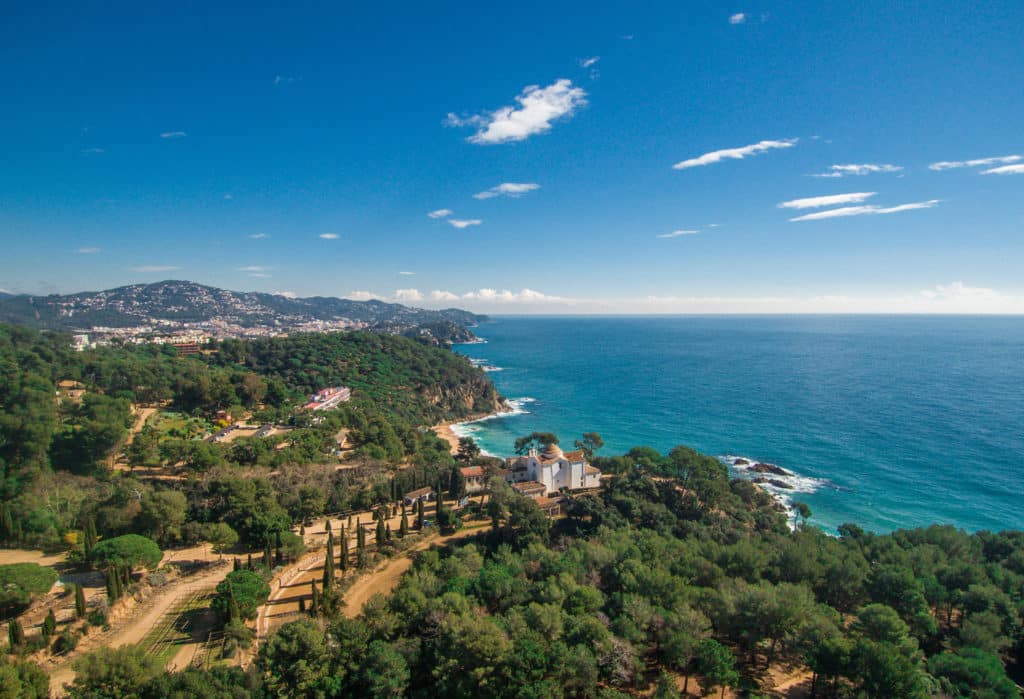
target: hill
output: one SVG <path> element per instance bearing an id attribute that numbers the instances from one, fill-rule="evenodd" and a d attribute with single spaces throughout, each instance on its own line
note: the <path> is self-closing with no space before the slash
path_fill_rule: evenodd
<path id="1" fill-rule="evenodd" d="M 329 297 L 294 298 L 276 294 L 231 291 L 187 281 L 169 280 L 150 284 L 137 284 L 101 291 L 83 292 L 65 295 L 32 296 L 28 295 L 0 296 L 0 321 L 50 330 L 90 330 L 97 327 L 125 328 L 165 321 L 180 323 L 199 323 L 220 322 L 248 328 L 263 326 L 284 330 L 314 321 L 348 321 L 375 330 L 402 332 L 428 324 L 446 327 L 452 332 L 478 324 L 484 317 L 460 309 L 428 310 L 374 300 L 358 301 Z"/>

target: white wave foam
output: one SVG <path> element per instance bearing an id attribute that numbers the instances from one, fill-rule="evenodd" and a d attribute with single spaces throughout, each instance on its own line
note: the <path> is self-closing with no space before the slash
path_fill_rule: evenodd
<path id="1" fill-rule="evenodd" d="M 483 428 L 481 424 L 491 420 L 530 413 L 524 406 L 537 400 L 529 396 L 507 400 L 509 410 L 491 414 L 480 418 L 450 425 L 451 432 L 459 438 L 468 437 L 479 443 L 475 436 L 481 432 Z M 486 456 L 497 456 L 482 449 L 481 453 Z"/>
<path id="2" fill-rule="evenodd" d="M 758 471 L 753 468 L 761 462 L 755 459 L 733 455 L 724 455 L 717 458 L 728 466 L 735 476 L 753 481 L 757 479 L 762 481 L 757 483 L 785 508 L 791 527 L 795 527 L 796 517 L 792 507 L 794 494 L 808 494 L 813 493 L 824 487 L 835 487 L 830 481 L 801 475 L 784 468 L 785 474 Z"/>

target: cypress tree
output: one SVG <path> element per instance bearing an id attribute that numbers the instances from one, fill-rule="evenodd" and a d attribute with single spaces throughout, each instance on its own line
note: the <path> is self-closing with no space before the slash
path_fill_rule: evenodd
<path id="1" fill-rule="evenodd" d="M 282 543 L 281 532 L 277 531 L 275 537 L 275 562 L 278 566 L 283 562 L 281 550 Z"/>
<path id="2" fill-rule="evenodd" d="M 15 530 L 13 518 L 11 514 L 10 509 L 7 503 L 3 503 L 0 507 L 0 533 L 3 539 L 7 541 L 13 540 Z"/>
<path id="3" fill-rule="evenodd" d="M 95 519 L 90 515 L 85 521 L 83 529 L 84 533 L 83 545 L 85 556 L 88 560 L 91 556 L 92 551 L 98 541 L 95 525 Z"/>
<path id="4" fill-rule="evenodd" d="M 310 613 L 314 616 L 318 614 L 319 609 L 320 605 L 319 597 L 319 593 L 314 580 L 311 583 L 311 589 L 312 595 Z"/>
<path id="5" fill-rule="evenodd" d="M 383 519 L 378 519 L 377 523 L 375 539 L 376 539 L 376 544 L 379 546 L 383 544 L 385 539 L 385 528 Z"/>
<path id="6" fill-rule="evenodd" d="M 416 526 L 417 530 L 422 531 L 424 527 L 425 523 L 425 510 L 424 505 L 422 499 L 417 500 L 417 519 Z"/>
<path id="7" fill-rule="evenodd" d="M 365 529 L 358 523 L 357 534 L 357 551 L 362 553 L 365 549 Z"/>
<path id="8" fill-rule="evenodd" d="M 340 555 L 339 560 L 342 573 L 346 572 L 348 568 L 348 546 L 345 528 L 343 527 L 340 532 L 340 537 L 339 541 L 340 545 Z"/>
<path id="9" fill-rule="evenodd" d="M 331 522 L 329 517 L 325 521 L 325 532 L 329 534 L 331 533 Z"/>
<path id="10" fill-rule="evenodd" d="M 268 569 L 272 568 L 271 547 L 270 547 L 269 538 L 265 544 L 263 555 L 263 565 Z"/>
<path id="11" fill-rule="evenodd" d="M 235 557 L 233 560 L 233 571 L 237 571 L 241 569 L 242 567 L 241 561 L 239 558 Z"/>
<path id="12" fill-rule="evenodd" d="M 83 585 L 78 584 L 75 588 L 75 612 L 76 618 L 81 619 L 86 616 L 86 602 Z"/>
<path id="13" fill-rule="evenodd" d="M 405 538 L 408 533 L 408 520 L 406 511 L 404 505 L 403 505 L 402 509 L 400 526 L 399 533 L 399 538 Z"/>
<path id="14" fill-rule="evenodd" d="M 240 618 L 240 612 L 238 604 L 233 592 L 230 594 L 229 601 L 228 612 L 229 622 L 237 622 Z"/>
<path id="15" fill-rule="evenodd" d="M 300 536 L 305 536 L 305 528 L 304 523 L 300 524 L 300 528 L 299 532 Z"/>
<path id="16" fill-rule="evenodd" d="M 306 611 L 305 599 L 304 597 L 300 597 L 298 601 L 298 608 L 300 613 L 305 613 Z"/>
<path id="17" fill-rule="evenodd" d="M 42 637 L 45 643 L 48 643 L 56 628 L 56 620 L 52 607 L 49 611 L 42 624 Z"/>
<path id="18" fill-rule="evenodd" d="M 253 569 L 253 563 L 252 554 L 250 553 L 248 554 L 247 555 L 247 560 L 246 569 L 252 571 Z"/>
<path id="19" fill-rule="evenodd" d="M 392 541 L 392 531 L 389 522 L 385 526 L 385 541 L 390 542 Z"/>
<path id="20" fill-rule="evenodd" d="M 330 589 L 334 580 L 334 542 L 333 533 L 328 532 L 327 543 L 327 548 L 324 565 L 323 578 L 323 587 L 325 592 Z"/>
<path id="21" fill-rule="evenodd" d="M 12 649 L 19 647 L 24 644 L 25 638 L 23 629 L 18 619 L 12 619 L 8 625 L 8 631 L 9 643 Z"/>

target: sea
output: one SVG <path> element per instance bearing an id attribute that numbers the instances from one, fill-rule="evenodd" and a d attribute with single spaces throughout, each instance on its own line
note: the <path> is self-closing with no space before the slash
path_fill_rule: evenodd
<path id="1" fill-rule="evenodd" d="M 1024 529 L 1024 318 L 980 316 L 840 316 L 498 317 L 474 329 L 482 341 L 454 348 L 486 370 L 514 411 L 453 427 L 458 434 L 472 437 L 488 454 L 510 456 L 515 438 L 536 431 L 554 432 L 570 446 L 584 432 L 597 431 L 606 443 L 600 455 L 621 454 L 640 444 L 665 452 L 680 443 L 721 459 L 737 477 L 756 478 L 738 459 L 776 464 L 788 473 L 765 487 L 783 503 L 804 502 L 813 510 L 810 522 L 830 532 L 848 522 L 879 533 L 934 524 L 951 524 L 969 531 Z"/>

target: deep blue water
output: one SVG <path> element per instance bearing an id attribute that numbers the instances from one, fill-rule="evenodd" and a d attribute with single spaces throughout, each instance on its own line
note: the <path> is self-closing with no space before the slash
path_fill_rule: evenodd
<path id="1" fill-rule="evenodd" d="M 850 521 L 877 532 L 944 522 L 970 530 L 1024 528 L 1024 318 L 866 316 L 696 317 L 625 318 L 501 317 L 476 329 L 487 344 L 461 345 L 456 350 L 501 369 L 490 374 L 501 392 L 526 411 L 464 426 L 487 452 L 509 455 L 515 437 L 537 430 L 556 432 L 568 444 L 585 431 L 598 431 L 607 443 L 601 454 L 621 453 L 636 445 L 649 445 L 663 451 L 684 443 L 708 454 L 742 456 L 778 464 L 801 477 L 790 479 L 797 492 L 778 490 L 778 494 L 807 502 L 814 514 L 812 521 L 829 530 Z"/>

